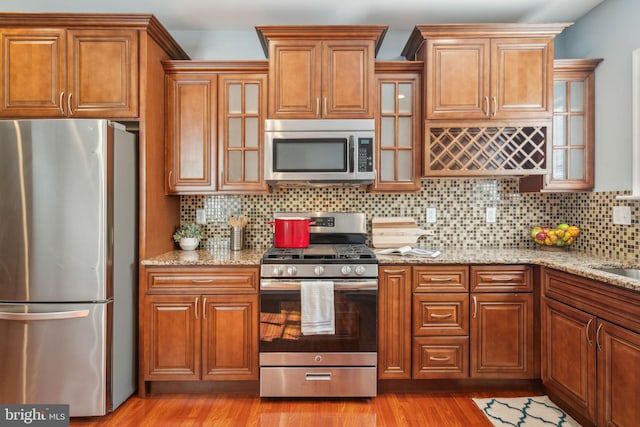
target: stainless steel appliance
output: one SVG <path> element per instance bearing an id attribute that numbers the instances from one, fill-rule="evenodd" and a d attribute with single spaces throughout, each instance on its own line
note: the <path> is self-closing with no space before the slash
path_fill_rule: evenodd
<path id="1" fill-rule="evenodd" d="M 136 367 L 137 219 L 137 145 L 135 135 L 124 131 L 122 126 L 101 120 L 34 120 L 30 121 L 0 121 L 0 276 L 0 402 L 4 404 L 70 404 L 70 416 L 88 416 L 103 415 L 115 408 L 134 392 L 136 385 Z"/>
<path id="2" fill-rule="evenodd" d="M 377 391 L 377 320 L 378 266 L 375 254 L 365 245 L 366 225 L 364 214 L 350 213 L 276 213 L 277 217 L 306 216 L 316 223 L 311 228 L 309 247 L 295 249 L 271 248 L 265 252 L 261 262 L 260 297 L 260 395 L 264 397 L 307 397 L 311 396 L 364 397 L 375 396 Z M 329 332 L 307 334 L 304 328 L 305 311 L 302 294 L 303 288 L 309 284 L 333 286 L 333 291 L 326 304 L 331 304 L 333 330 Z"/>
<path id="3" fill-rule="evenodd" d="M 326 119 L 322 120 L 265 120 L 265 154 L 264 159 L 265 181 L 271 185 L 288 184 L 308 185 L 339 184 L 363 185 L 371 183 L 375 179 L 374 160 L 374 120 L 364 119 Z"/>

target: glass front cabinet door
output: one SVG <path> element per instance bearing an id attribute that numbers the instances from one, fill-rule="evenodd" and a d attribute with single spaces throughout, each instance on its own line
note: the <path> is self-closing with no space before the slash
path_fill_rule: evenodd
<path id="1" fill-rule="evenodd" d="M 406 62 L 402 63 L 386 62 L 377 62 L 376 69 L 377 110 L 376 115 L 376 139 L 377 143 L 376 164 L 377 178 L 370 191 L 375 192 L 392 192 L 415 191 L 420 189 L 420 155 L 421 132 L 420 94 L 422 62 Z"/>
<path id="2" fill-rule="evenodd" d="M 262 147 L 263 124 L 266 110 L 266 75 L 262 74 L 245 75 L 241 74 L 221 74 L 219 78 L 219 137 L 219 191 L 242 192 L 267 192 L 267 187 L 263 180 Z"/>
<path id="3" fill-rule="evenodd" d="M 548 153 L 549 174 L 539 177 L 528 177 L 521 180 L 521 191 L 567 192 L 572 191 L 591 191 L 594 185 L 594 79 L 595 69 L 602 59 L 556 59 L 554 63 L 554 95 L 552 137 Z"/>

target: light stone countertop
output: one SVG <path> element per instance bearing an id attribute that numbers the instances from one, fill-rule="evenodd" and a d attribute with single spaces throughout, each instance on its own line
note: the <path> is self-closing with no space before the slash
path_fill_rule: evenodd
<path id="1" fill-rule="evenodd" d="M 260 249 L 244 249 L 240 251 L 234 251 L 227 249 L 202 249 L 190 251 L 178 250 L 171 251 L 157 256 L 142 260 L 141 264 L 147 266 L 220 266 L 231 265 L 258 266 L 266 249 L 265 247 Z"/>
<path id="2" fill-rule="evenodd" d="M 501 249 L 485 248 L 463 249 L 448 248 L 441 250 L 441 254 L 435 258 L 428 258 L 412 256 L 386 255 L 377 255 L 379 265 L 392 265 L 396 264 L 413 265 L 464 264 L 470 265 L 485 264 L 533 264 L 552 268 L 610 284 L 616 286 L 640 292 L 640 280 L 597 270 L 600 267 L 631 268 L 640 268 L 640 262 L 639 258 L 613 259 L 597 257 L 574 251 L 555 252 L 538 249 Z M 142 265 L 149 266 L 219 266 L 230 265 L 259 266 L 263 254 L 266 248 L 246 249 L 241 251 L 219 250 L 172 251 L 141 261 Z"/>
<path id="3" fill-rule="evenodd" d="M 597 268 L 607 267 L 620 268 L 635 268 L 640 269 L 640 260 L 636 258 L 614 259 L 593 256 L 574 251 L 548 251 L 540 249 L 494 249 L 490 248 L 458 249 L 441 249 L 441 254 L 435 258 L 393 255 L 376 255 L 380 265 L 400 264 L 423 265 L 454 264 L 528 264 L 539 265 L 570 273 L 640 292 L 640 280 L 598 270 Z"/>

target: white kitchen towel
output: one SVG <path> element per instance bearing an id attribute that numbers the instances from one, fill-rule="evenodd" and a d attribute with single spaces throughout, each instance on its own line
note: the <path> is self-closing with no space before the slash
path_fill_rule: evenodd
<path id="1" fill-rule="evenodd" d="M 301 331 L 303 335 L 335 334 L 334 288 L 334 283 L 331 281 L 301 281 Z"/>

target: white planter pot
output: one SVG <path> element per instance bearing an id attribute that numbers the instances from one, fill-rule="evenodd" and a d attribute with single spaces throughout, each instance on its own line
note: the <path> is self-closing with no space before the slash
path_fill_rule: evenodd
<path id="1" fill-rule="evenodd" d="M 181 249 L 186 250 L 193 250 L 197 248 L 199 244 L 199 239 L 195 238 L 182 238 L 179 242 Z"/>

